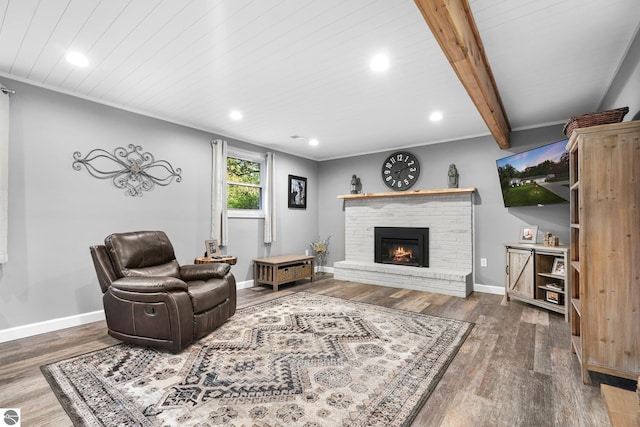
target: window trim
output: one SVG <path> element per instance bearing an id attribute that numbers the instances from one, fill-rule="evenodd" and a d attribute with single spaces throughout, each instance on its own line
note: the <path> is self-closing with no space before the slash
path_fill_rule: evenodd
<path id="1" fill-rule="evenodd" d="M 235 158 L 260 163 L 260 185 L 239 183 L 238 185 L 244 185 L 248 187 L 260 188 L 261 192 L 260 209 L 231 209 L 227 208 L 227 214 L 229 218 L 265 218 L 265 214 L 262 207 L 263 203 L 262 198 L 267 191 L 265 179 L 265 171 L 266 163 L 265 154 L 236 148 L 229 147 L 227 151 L 227 157 Z M 229 184 L 228 179 L 226 183 L 227 187 Z"/>

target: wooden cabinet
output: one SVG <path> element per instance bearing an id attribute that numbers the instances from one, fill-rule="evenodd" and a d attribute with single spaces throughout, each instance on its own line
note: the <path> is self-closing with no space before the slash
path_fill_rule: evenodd
<path id="1" fill-rule="evenodd" d="M 565 315 L 565 320 L 569 320 L 569 313 L 566 307 L 566 292 L 569 287 L 567 274 L 568 254 L 569 248 L 565 246 L 546 246 L 542 245 L 510 243 L 506 245 L 507 266 L 506 273 L 506 291 L 507 299 L 513 298 Z"/>
<path id="2" fill-rule="evenodd" d="M 571 225 L 570 286 L 572 347 L 582 367 L 583 383 L 590 384 L 589 370 L 636 380 L 640 371 L 640 205 L 640 120 L 615 124 L 576 129 L 569 140 L 571 193 L 570 217 Z"/>

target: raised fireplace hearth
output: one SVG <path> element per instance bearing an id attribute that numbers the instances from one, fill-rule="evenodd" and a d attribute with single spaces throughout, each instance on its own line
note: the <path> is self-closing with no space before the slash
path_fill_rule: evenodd
<path id="1" fill-rule="evenodd" d="M 421 227 L 375 227 L 374 231 L 375 245 L 374 249 L 375 253 L 374 261 L 377 263 L 403 265 L 421 267 L 429 267 L 429 229 Z"/>

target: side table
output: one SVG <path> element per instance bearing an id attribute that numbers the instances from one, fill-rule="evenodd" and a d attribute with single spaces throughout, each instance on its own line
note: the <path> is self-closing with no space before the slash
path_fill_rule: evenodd
<path id="1" fill-rule="evenodd" d="M 273 291 L 277 293 L 279 284 L 289 283 L 304 278 L 310 278 L 312 282 L 314 278 L 314 256 L 298 255 L 285 255 L 281 256 L 275 256 L 253 260 L 254 264 L 254 287 L 259 283 L 269 284 L 273 286 Z"/>
<path id="2" fill-rule="evenodd" d="M 194 264 L 219 263 L 226 263 L 230 265 L 235 265 L 237 261 L 237 257 L 233 256 L 223 256 L 218 258 L 202 257 L 196 257 L 194 261 Z"/>

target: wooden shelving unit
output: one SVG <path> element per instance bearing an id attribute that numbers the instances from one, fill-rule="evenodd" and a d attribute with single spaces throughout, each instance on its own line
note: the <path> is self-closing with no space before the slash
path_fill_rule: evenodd
<path id="1" fill-rule="evenodd" d="M 568 246 L 548 246 L 533 244 L 507 243 L 506 248 L 507 263 L 506 278 L 506 292 L 508 300 L 512 298 L 556 312 L 563 314 L 568 322 L 570 314 L 566 308 L 568 299 L 566 293 L 569 286 L 569 280 L 567 275 L 568 255 L 569 250 Z M 561 274 L 554 274 L 553 266 L 557 263 L 562 263 L 563 269 Z"/>
<path id="2" fill-rule="evenodd" d="M 637 202 L 640 191 L 640 121 L 636 121 L 578 129 L 574 131 L 567 146 L 570 154 L 570 230 L 571 236 L 569 274 L 570 288 L 571 345 L 582 367 L 583 382 L 590 385 L 589 370 L 636 380 L 640 372 L 640 358 L 638 340 L 640 333 L 640 251 L 638 244 L 640 233 L 640 207 Z"/>

